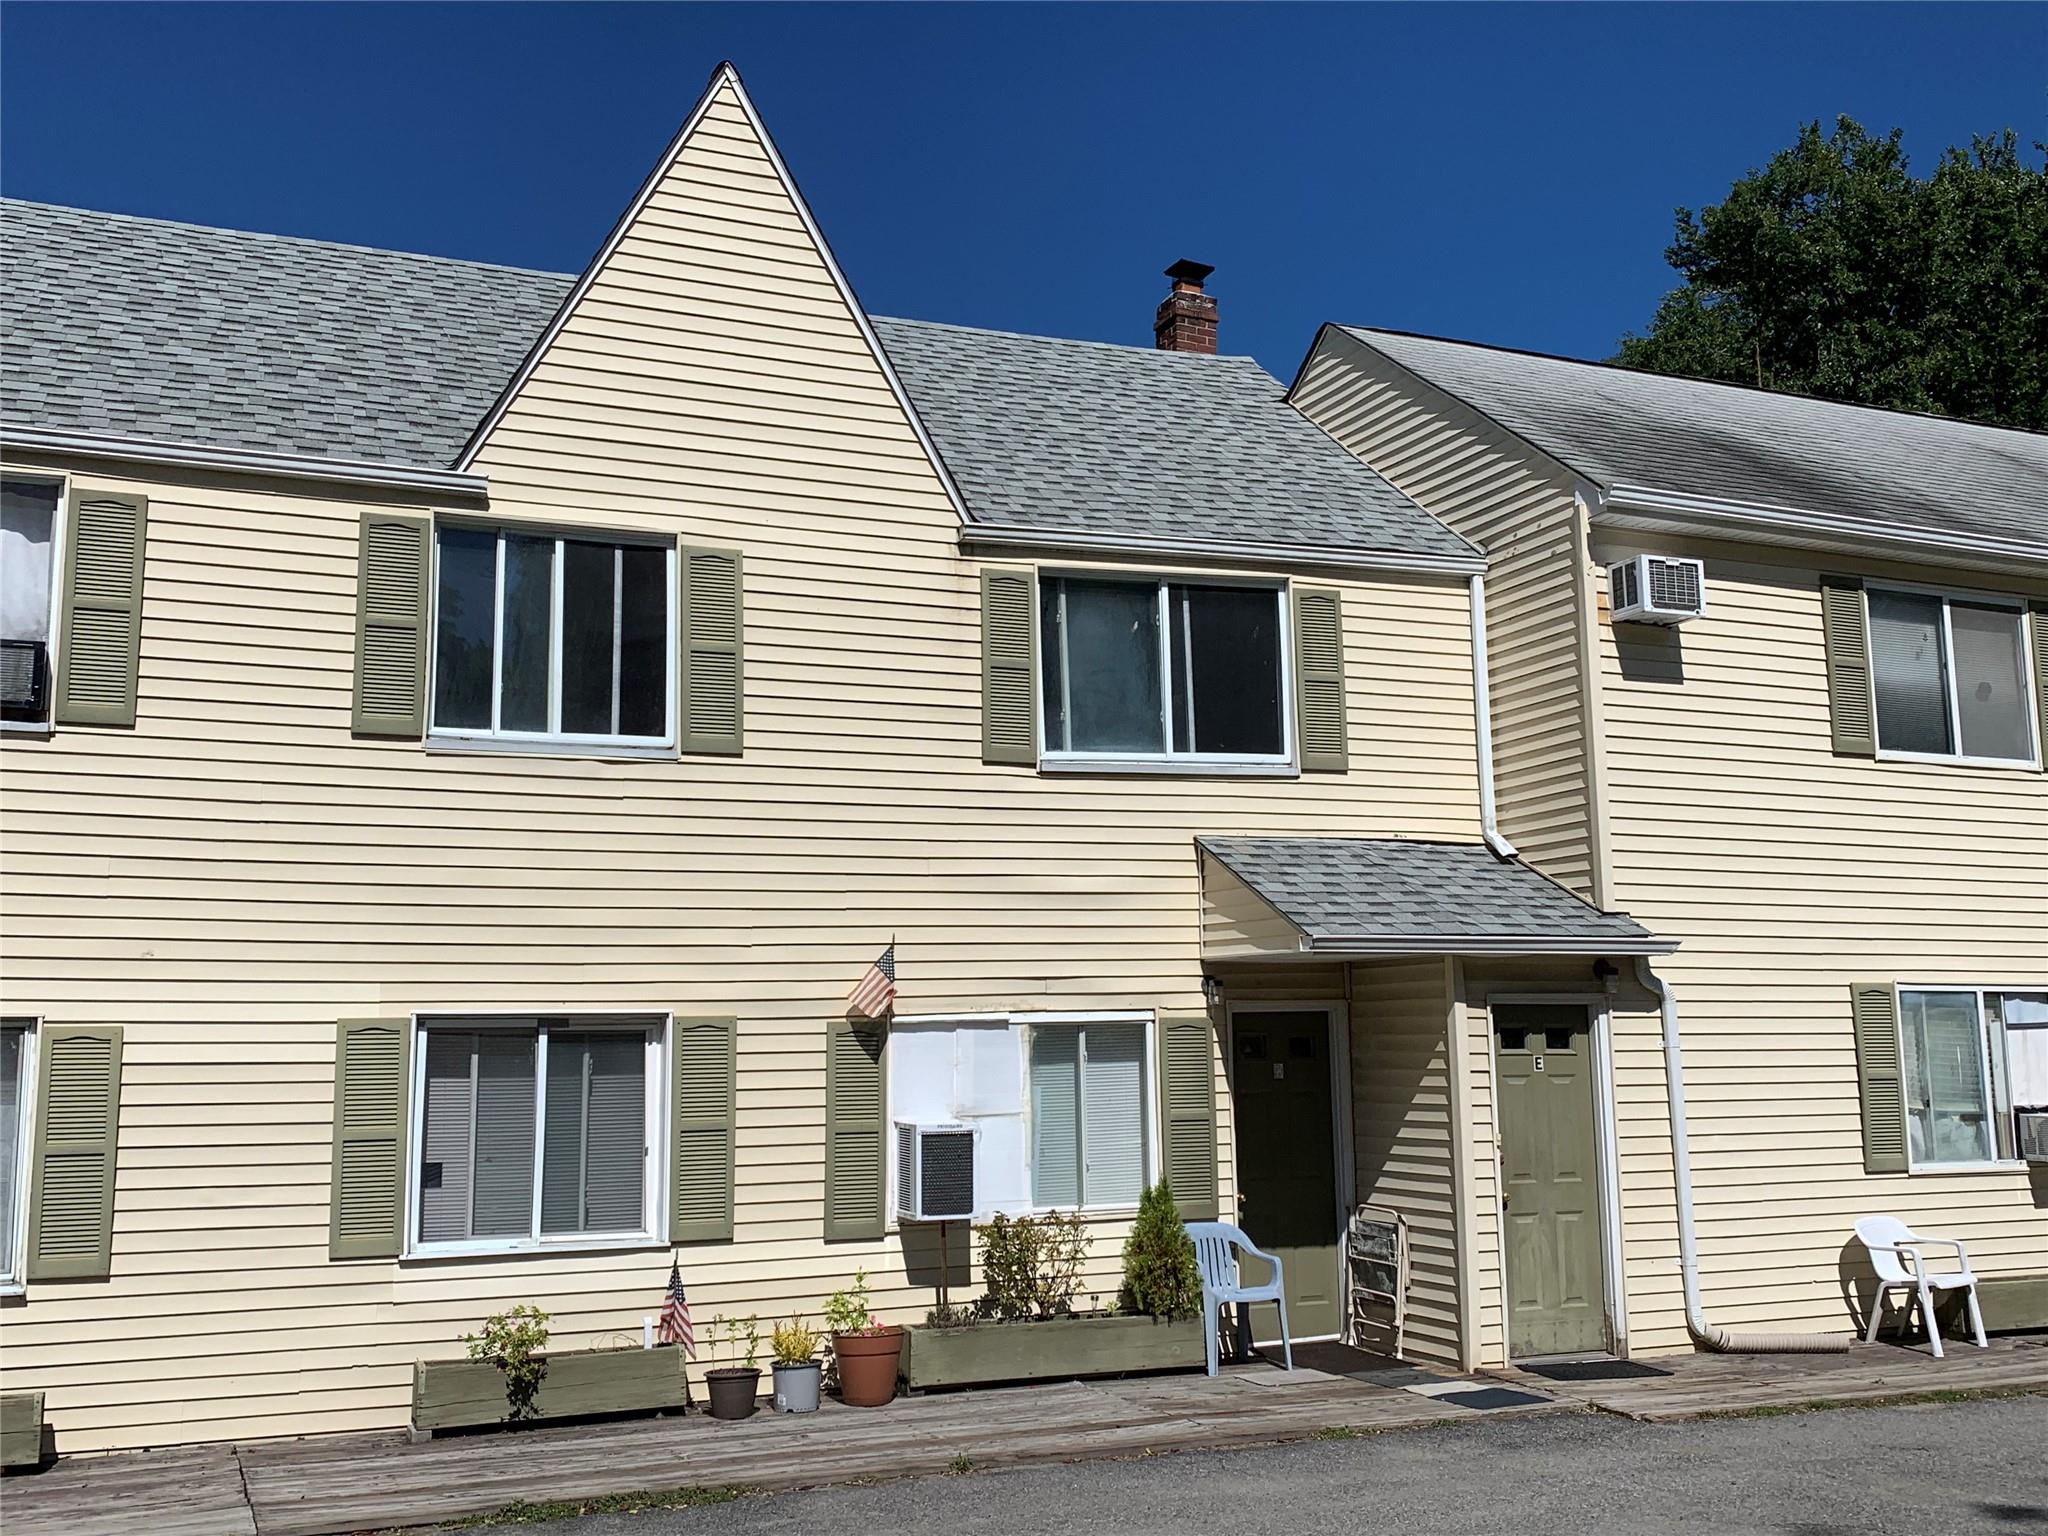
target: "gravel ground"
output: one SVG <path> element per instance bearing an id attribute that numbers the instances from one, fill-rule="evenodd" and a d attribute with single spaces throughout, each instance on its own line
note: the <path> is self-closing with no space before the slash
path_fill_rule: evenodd
<path id="1" fill-rule="evenodd" d="M 1260 1449 L 1042 1467 L 750 1498 L 711 1507 L 565 1519 L 534 1528 L 550 1536 L 1003 1536 L 1049 1530 L 1064 1536 L 1353 1536 L 1371 1531 L 1504 1533 L 1671 1532 L 1869 1533 L 1889 1530 L 1927 1536 L 1948 1532 L 2048 1533 L 2048 1398 L 2033 1397 L 1651 1425 L 1595 1413 L 1492 1420 Z"/>

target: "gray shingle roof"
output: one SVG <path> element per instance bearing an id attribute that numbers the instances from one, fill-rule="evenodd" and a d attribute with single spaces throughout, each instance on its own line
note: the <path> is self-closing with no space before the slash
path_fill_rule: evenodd
<path id="1" fill-rule="evenodd" d="M 1351 552 L 1471 558 L 1473 549 L 1288 405 L 1284 387 L 1249 358 L 1204 356 L 878 317 L 873 324 L 976 521 L 1052 533 L 1106 534 L 1181 542 L 1212 540 L 1321 546 Z"/>
<path id="2" fill-rule="evenodd" d="M 571 276 L 0 199 L 0 417 L 21 424 L 156 441 L 422 467 L 449 465 L 575 280 Z"/>
<path id="3" fill-rule="evenodd" d="M 1335 838 L 1205 837 L 1197 844 L 1301 931 L 1316 951 L 1439 953 L 1532 952 L 1631 953 L 1674 948 L 1622 913 L 1604 913 L 1523 863 L 1499 858 L 1482 844 Z"/>
<path id="4" fill-rule="evenodd" d="M 1755 503 L 1842 518 L 1879 520 L 1900 531 L 1963 533 L 2048 543 L 2048 435 L 1873 408 L 1446 340 L 1344 326 L 1346 333 L 1468 404 L 1604 488 L 1619 485 Z"/>

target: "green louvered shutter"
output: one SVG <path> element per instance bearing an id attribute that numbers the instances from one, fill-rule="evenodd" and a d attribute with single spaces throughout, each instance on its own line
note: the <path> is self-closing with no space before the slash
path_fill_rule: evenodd
<path id="1" fill-rule="evenodd" d="M 1027 568 L 988 568 L 981 571 L 983 712 L 982 729 L 983 761 L 990 763 L 1035 765 L 1037 761 L 1036 721 L 1036 652 L 1033 625 L 1033 572 Z"/>
<path id="2" fill-rule="evenodd" d="M 1296 676 L 1296 712 L 1301 764 L 1303 770 L 1341 772 L 1348 768 L 1348 750 L 1341 594 L 1333 589 L 1295 587 L 1292 594 L 1293 647 Z"/>
<path id="3" fill-rule="evenodd" d="M 677 1018 L 673 1021 L 671 1049 L 673 1073 L 670 1241 L 675 1242 L 730 1242 L 734 1228 L 736 1113 L 736 1020 L 732 1018 Z"/>
<path id="4" fill-rule="evenodd" d="M 64 559 L 54 720 L 59 725 L 133 726 L 136 713 L 139 648 L 146 541 L 147 501 L 143 496 L 80 489 L 71 496 Z"/>
<path id="5" fill-rule="evenodd" d="M 2048 769 L 2048 602 L 2029 603 L 2029 617 L 2036 712 L 2036 750 L 2044 769 Z"/>
<path id="6" fill-rule="evenodd" d="M 1219 1208 L 1212 1024 L 1206 1015 L 1166 1017 L 1159 1022 L 1162 1036 L 1161 1090 L 1165 1146 L 1165 1174 L 1182 1220 L 1217 1220 Z"/>
<path id="7" fill-rule="evenodd" d="M 1820 578 L 1833 751 L 1839 755 L 1874 756 L 1876 749 L 1874 705 L 1864 592 L 1859 578 L 1825 575 Z"/>
<path id="8" fill-rule="evenodd" d="M 1851 999 L 1861 1106 L 1865 1170 L 1869 1173 L 1902 1173 L 1908 1170 L 1907 1142 L 1896 994 L 1889 982 L 1860 982 L 1852 984 Z"/>
<path id="9" fill-rule="evenodd" d="M 365 735 L 418 738 L 424 731 L 431 523 L 429 518 L 365 513 L 360 527 L 353 731 Z"/>
<path id="10" fill-rule="evenodd" d="M 828 1240 L 879 1239 L 885 1231 L 884 1132 L 884 1030 L 836 1019 L 827 1025 L 827 1103 L 824 1238 Z"/>
<path id="11" fill-rule="evenodd" d="M 681 671 L 682 751 L 695 753 L 740 754 L 744 736 L 743 661 L 744 614 L 742 557 L 737 550 L 688 547 L 682 549 Z"/>
<path id="12" fill-rule="evenodd" d="M 330 1258 L 393 1258 L 400 1252 L 403 1226 L 407 1023 L 401 1019 L 341 1020 L 337 1032 L 331 1187 Z"/>
<path id="13" fill-rule="evenodd" d="M 122 1055 L 122 1030 L 117 1026 L 44 1026 L 32 1177 L 32 1205 L 25 1272 L 29 1281 L 106 1279 L 110 1271 Z"/>

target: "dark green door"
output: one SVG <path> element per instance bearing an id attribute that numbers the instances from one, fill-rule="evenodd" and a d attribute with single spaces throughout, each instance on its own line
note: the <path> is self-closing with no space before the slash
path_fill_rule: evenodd
<path id="1" fill-rule="evenodd" d="M 1338 1286 L 1340 1226 L 1334 1149 L 1329 1014 L 1306 1011 L 1234 1011 L 1232 1077 L 1238 1162 L 1239 1224 L 1256 1245 L 1281 1257 L 1286 1279 L 1290 1332 L 1297 1338 L 1340 1333 L 1341 1313 Z M 1270 1305 L 1254 1308 L 1253 1328 L 1256 1339 L 1277 1338 L 1277 1317 Z M 1254 1284 L 1267 1276 L 1247 1274 Z"/>
<path id="2" fill-rule="evenodd" d="M 1502 1005 L 1492 1008 L 1497 1043 L 1510 1356 L 1523 1357 L 1600 1351 L 1607 1348 L 1596 1161 L 1593 1061 L 1588 1010 L 1581 1004 Z"/>

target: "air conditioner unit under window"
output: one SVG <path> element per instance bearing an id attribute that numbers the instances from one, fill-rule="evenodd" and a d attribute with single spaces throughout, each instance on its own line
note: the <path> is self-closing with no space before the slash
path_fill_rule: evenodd
<path id="1" fill-rule="evenodd" d="M 971 1127 L 957 1124 L 920 1124 L 897 1121 L 897 1217 L 904 1221 L 970 1220 L 975 1213 L 975 1152 L 977 1132 Z"/>
<path id="2" fill-rule="evenodd" d="M 2020 1111 L 2015 1115 L 2019 1153 L 2024 1160 L 2031 1163 L 2048 1163 L 2048 1111 Z"/>
<path id="3" fill-rule="evenodd" d="M 1608 566 L 1611 618 L 1617 623 L 1679 624 L 1702 615 L 1705 609 L 1704 568 L 1701 560 L 1644 554 Z"/>

